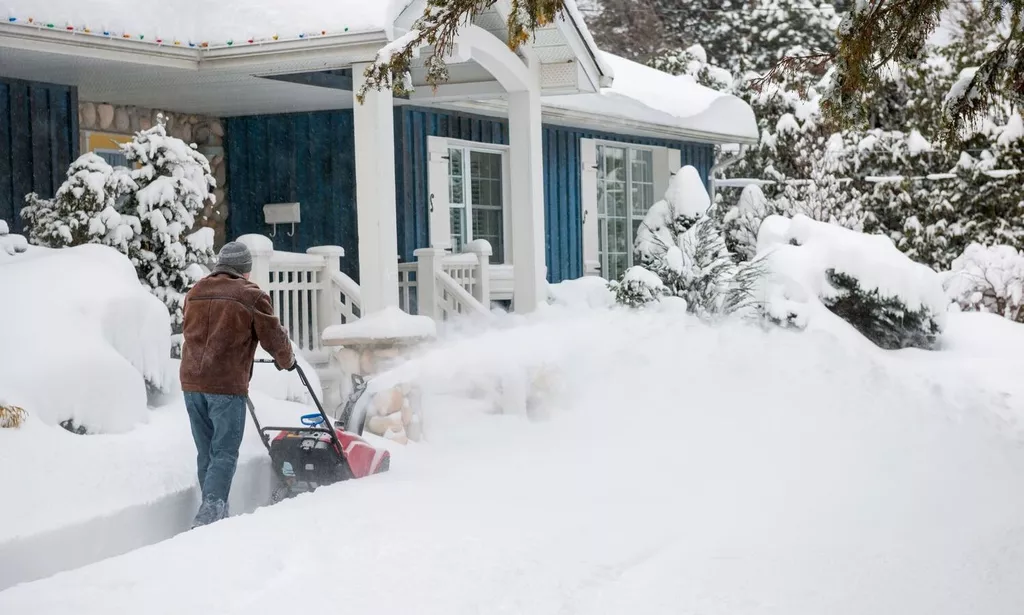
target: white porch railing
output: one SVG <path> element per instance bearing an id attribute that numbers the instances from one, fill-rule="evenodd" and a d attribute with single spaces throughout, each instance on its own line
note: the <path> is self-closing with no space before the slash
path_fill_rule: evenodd
<path id="1" fill-rule="evenodd" d="M 399 265 L 399 287 L 400 307 L 406 312 L 429 316 L 438 321 L 448 320 L 458 315 L 474 314 L 489 315 L 490 295 L 490 277 L 489 262 L 491 248 L 488 242 L 479 239 L 466 246 L 466 252 L 461 254 L 448 254 L 444 250 L 432 248 L 417 249 L 414 253 L 418 261 Z"/>
<path id="2" fill-rule="evenodd" d="M 351 322 L 359 318 L 361 301 L 359 285 L 340 270 L 340 260 L 345 254 L 340 246 L 319 246 L 308 249 L 306 254 L 268 250 L 265 241 L 247 240 L 247 235 L 240 239 L 249 246 L 253 259 L 251 279 L 270 295 L 275 311 L 295 344 L 308 358 L 313 359 L 322 351 L 321 336 L 324 329 L 332 325 Z"/>

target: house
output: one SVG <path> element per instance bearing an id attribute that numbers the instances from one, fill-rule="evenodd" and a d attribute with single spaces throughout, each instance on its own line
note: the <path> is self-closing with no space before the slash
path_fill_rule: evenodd
<path id="1" fill-rule="evenodd" d="M 390 91 L 370 91 L 362 105 L 354 101 L 366 68 L 383 46 L 407 32 L 424 9 L 424 0 L 335 0 L 323 3 L 288 3 L 277 0 L 208 4 L 201 19 L 173 2 L 147 6 L 144 15 L 127 1 L 0 0 L 10 17 L 0 25 L 0 217 L 20 228 L 18 213 L 25 193 L 53 194 L 72 158 L 89 150 L 122 164 L 117 145 L 157 121 L 156 110 L 162 111 L 170 133 L 193 142 L 211 160 L 218 183 L 218 204 L 204 212 L 203 223 L 216 229 L 219 241 L 247 234 L 270 235 L 277 251 L 300 252 L 321 245 L 342 246 L 341 273 L 359 283 L 359 310 L 365 315 L 399 303 L 416 267 L 418 249 L 454 255 L 488 241 L 487 284 L 477 288 L 477 300 L 508 302 L 518 311 L 529 311 L 545 298 L 545 284 L 595 273 L 614 279 L 631 264 L 632 239 L 647 208 L 663 194 L 672 172 L 692 164 L 707 182 L 715 162 L 715 144 L 754 143 L 758 135 L 752 110 L 741 100 L 599 51 L 571 0 L 562 18 L 544 26 L 517 54 L 507 48 L 505 22 L 511 3 L 500 0 L 460 33 L 449 64 L 450 81 L 434 89 L 424 84 L 423 53 L 412 70 L 413 93 L 399 100 Z"/>

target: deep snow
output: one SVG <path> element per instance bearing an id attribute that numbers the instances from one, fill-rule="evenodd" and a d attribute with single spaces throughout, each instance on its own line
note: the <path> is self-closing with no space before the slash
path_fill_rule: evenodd
<path id="1" fill-rule="evenodd" d="M 1024 451 L 1010 421 L 1024 406 L 1012 373 L 1020 374 L 1020 327 L 980 314 L 952 314 L 948 329 L 948 351 L 887 353 L 822 329 L 796 333 L 737 324 L 709 327 L 674 311 L 623 312 L 552 307 L 531 318 L 511 316 L 499 328 L 444 343 L 401 372 L 425 387 L 429 444 L 407 448 L 385 476 L 341 484 L 105 561 L 0 593 L 0 613 L 94 613 L 155 613 L 277 613 L 313 599 L 352 613 L 494 613 L 911 614 L 1016 613 L 1024 602 L 1024 492 L 1019 487 Z M 486 414 L 488 383 L 513 372 L 529 380 L 549 419 Z M 980 359 L 1002 362 L 999 377 L 985 378 L 971 366 Z"/>

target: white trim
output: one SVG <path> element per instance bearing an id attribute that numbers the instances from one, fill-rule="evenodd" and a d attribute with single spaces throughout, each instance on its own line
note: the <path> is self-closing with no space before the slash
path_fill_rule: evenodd
<path id="1" fill-rule="evenodd" d="M 545 124 L 574 128 L 588 129 L 628 136 L 635 136 L 709 144 L 757 144 L 757 139 L 748 139 L 727 135 L 681 128 L 652 123 L 591 114 L 549 106 L 543 106 L 543 119 Z M 442 104 L 432 104 L 418 100 L 416 104 L 454 111 L 474 113 L 493 117 L 508 118 L 507 104 L 491 100 L 481 100 Z"/>
<path id="2" fill-rule="evenodd" d="M 580 138 L 581 191 L 580 196 L 583 269 L 585 275 L 601 275 L 601 263 L 599 247 L 599 233 L 597 193 L 597 143 L 594 139 Z"/>
<path id="3" fill-rule="evenodd" d="M 450 165 L 448 140 L 442 137 L 428 136 L 428 159 L 427 164 L 428 178 L 428 228 L 429 244 L 431 248 L 450 250 L 452 248 L 451 239 L 450 196 Z"/>
<path id="4" fill-rule="evenodd" d="M 668 177 L 668 155 L 659 156 L 659 153 L 668 152 L 667 148 L 611 141 L 598 139 L 595 143 L 595 158 L 598 166 L 593 175 L 595 201 L 598 190 L 597 185 L 602 161 L 599 155 L 599 147 L 612 148 L 623 151 L 623 163 L 625 174 L 623 180 L 626 203 L 626 228 L 627 236 L 631 241 L 627 242 L 626 250 L 627 260 L 626 269 L 633 265 L 633 247 L 636 239 L 633 229 L 634 222 L 646 216 L 647 211 L 636 212 L 633 197 L 633 171 L 630 156 L 630 151 L 642 151 L 651 153 L 651 182 L 652 190 L 651 206 L 659 200 L 657 183 L 659 179 L 656 167 L 661 162 L 665 167 L 663 175 Z M 611 273 L 606 265 L 609 242 L 607 235 L 609 231 L 608 217 L 608 207 L 606 202 L 604 215 L 605 223 L 605 254 L 600 253 L 600 236 L 598 240 L 598 254 L 601 274 L 607 276 Z M 603 218 L 599 213 L 596 220 Z M 614 219 L 623 219 L 620 215 Z"/>
<path id="5" fill-rule="evenodd" d="M 468 242 L 474 240 L 472 232 L 472 215 L 470 166 L 468 161 L 469 155 L 473 151 L 500 155 L 502 163 L 501 168 L 502 198 L 501 206 L 502 218 L 502 261 L 491 264 L 511 266 L 514 262 L 511 246 L 512 239 L 511 202 L 511 183 L 510 150 L 509 145 L 485 143 L 461 139 L 444 138 L 447 148 L 454 148 L 463 150 L 463 201 L 460 205 L 465 207 L 464 232 Z M 446 169 L 445 180 L 449 182 L 449 174 Z M 428 137 L 432 139 L 442 139 L 437 137 Z M 448 248 L 452 247 L 450 238 Z M 450 217 L 448 229 L 450 235 Z"/>

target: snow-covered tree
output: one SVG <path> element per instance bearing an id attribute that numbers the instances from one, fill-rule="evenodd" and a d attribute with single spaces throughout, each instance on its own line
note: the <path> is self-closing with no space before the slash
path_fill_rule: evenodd
<path id="1" fill-rule="evenodd" d="M 33 244 L 54 248 L 67 247 L 90 243 L 101 243 L 125 249 L 137 228 L 133 228 L 131 222 L 123 219 L 118 211 L 119 202 L 136 186 L 126 169 L 115 169 L 91 151 L 81 156 L 70 165 L 63 183 L 53 199 L 43 199 L 33 192 L 25 197 L 27 205 L 20 212 L 28 227 L 29 238 Z"/>
<path id="2" fill-rule="evenodd" d="M 725 236 L 717 219 L 709 215 L 710 199 L 695 167 L 685 165 L 672 179 L 664 199 L 653 205 L 638 230 L 634 250 L 634 259 L 641 264 L 630 269 L 622 284 L 614 286 L 618 302 L 635 307 L 665 296 L 677 297 L 685 300 L 688 311 L 702 317 L 737 312 L 752 305 L 755 266 L 739 266 L 726 246 Z"/>
<path id="3" fill-rule="evenodd" d="M 182 140 L 168 136 L 163 125 L 159 124 L 150 129 L 137 133 L 131 142 L 124 144 L 122 148 L 129 162 L 138 166 L 130 172 L 138 188 L 129 194 L 121 215 L 136 219 L 139 231 L 129 244 L 127 253 L 135 266 L 140 279 L 169 309 L 175 327 L 181 323 L 184 294 L 197 277 L 197 265 L 211 261 L 213 257 L 213 229 L 202 228 L 194 232 L 196 217 L 208 202 L 213 203 L 215 182 L 208 160 L 193 146 L 186 145 Z"/>
<path id="4" fill-rule="evenodd" d="M 866 121 L 866 107 L 862 104 L 863 94 L 878 88 L 879 74 L 890 62 L 900 66 L 916 64 L 926 52 L 929 40 L 950 7 L 965 3 L 957 0 L 924 0 L 910 3 L 893 0 L 867 0 L 854 3 L 838 30 L 839 39 L 836 53 L 829 58 L 834 67 L 823 110 L 830 120 L 849 125 Z M 977 63 L 963 69 L 944 96 L 945 136 L 949 141 L 958 141 L 965 127 L 982 118 L 998 101 L 1007 100 L 1019 105 L 1024 103 L 1024 56 L 1024 2 L 1017 0 L 974 0 L 981 10 L 971 14 L 975 32 L 987 31 L 993 35 L 985 49 L 978 54 Z"/>
<path id="5" fill-rule="evenodd" d="M 1012 247 L 1003 245 L 987 247 L 973 242 L 962 254 L 954 260 L 950 271 L 943 273 L 943 285 L 950 299 L 958 305 L 961 310 L 993 313 L 1017 322 L 1024 322 L 1024 254 Z"/>

